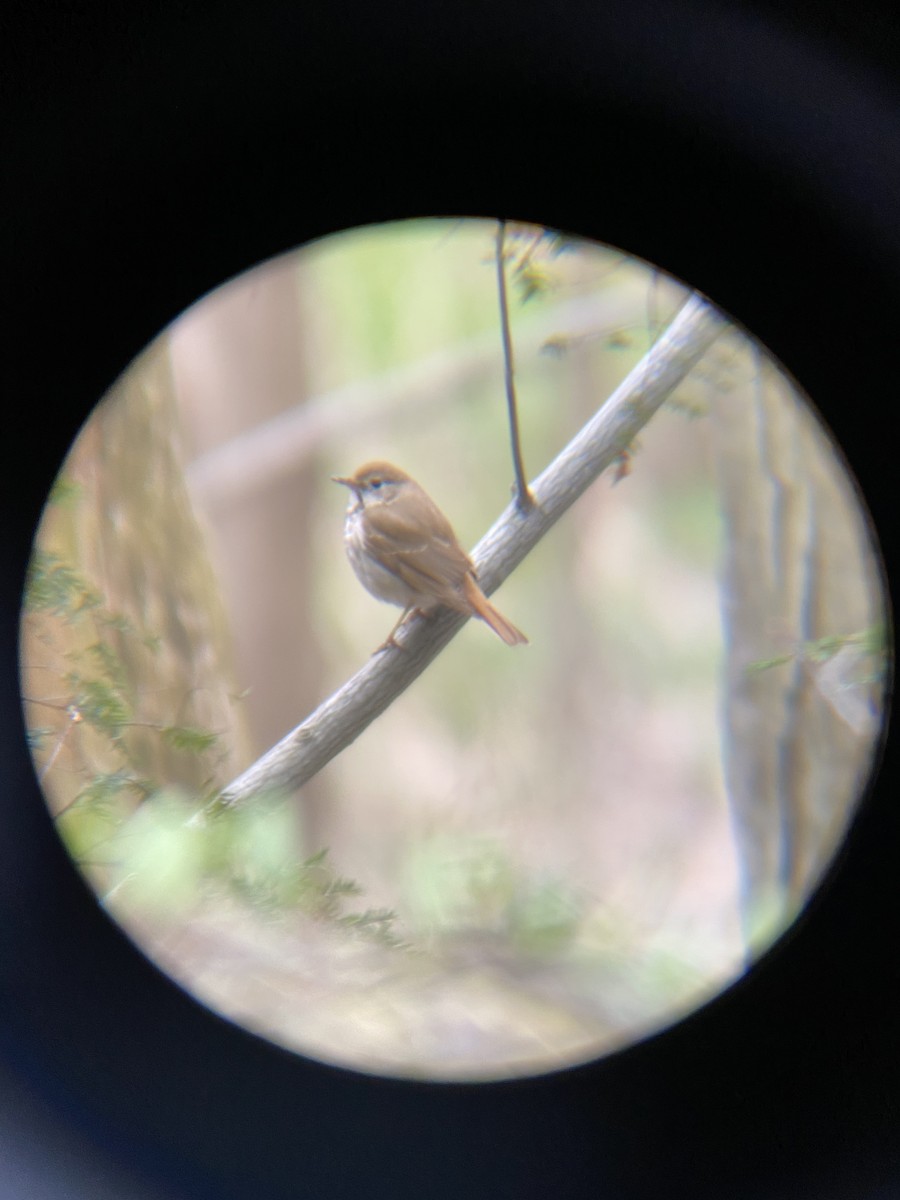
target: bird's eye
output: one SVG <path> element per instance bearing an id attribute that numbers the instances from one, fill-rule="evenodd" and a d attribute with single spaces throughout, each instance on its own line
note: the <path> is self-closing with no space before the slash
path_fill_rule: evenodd
<path id="1" fill-rule="evenodd" d="M 370 487 L 373 489 L 377 489 L 381 487 L 384 481 L 380 478 L 375 478 L 370 481 Z"/>

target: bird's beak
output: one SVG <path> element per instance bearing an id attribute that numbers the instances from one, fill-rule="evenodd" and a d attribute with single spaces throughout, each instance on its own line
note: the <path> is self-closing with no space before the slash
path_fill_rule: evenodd
<path id="1" fill-rule="evenodd" d="M 357 482 L 352 478 L 348 477 L 332 476 L 331 479 L 335 482 L 351 488 L 355 488 Z"/>

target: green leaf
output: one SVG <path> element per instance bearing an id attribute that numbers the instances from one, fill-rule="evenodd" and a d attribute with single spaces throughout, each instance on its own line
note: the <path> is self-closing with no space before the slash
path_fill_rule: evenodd
<path id="1" fill-rule="evenodd" d="M 24 606 L 27 611 L 49 611 L 57 615 L 75 617 L 86 609 L 98 607 L 100 598 L 77 572 L 64 565 L 55 554 L 37 550 L 32 557 L 29 567 L 24 599 Z"/>
<path id="2" fill-rule="evenodd" d="M 85 649 L 85 657 L 93 660 L 95 665 L 112 683 L 117 689 L 122 690 L 126 684 L 125 671 L 121 659 L 107 642 L 96 642 Z"/>
<path id="3" fill-rule="evenodd" d="M 51 488 L 48 499 L 48 504 L 69 508 L 74 507 L 75 503 L 81 499 L 83 492 L 82 486 L 60 474 L 56 479 Z"/>
<path id="4" fill-rule="evenodd" d="M 804 648 L 808 658 L 818 662 L 823 662 L 833 657 L 850 639 L 845 636 L 835 635 L 829 635 L 822 638 L 806 643 Z"/>
<path id="5" fill-rule="evenodd" d="M 101 680 L 88 680 L 81 683 L 81 695 L 75 701 L 85 720 L 97 728 L 110 732 L 118 732 L 119 727 L 131 720 L 130 710 L 124 700 L 113 687 Z"/>
<path id="6" fill-rule="evenodd" d="M 162 737 L 170 745 L 179 750 L 200 753 L 212 747 L 218 740 L 217 734 L 199 728 L 184 726 L 167 726 L 162 729 Z"/>
<path id="7" fill-rule="evenodd" d="M 520 300 L 523 305 L 537 295 L 542 295 L 550 291 L 553 286 L 553 280 L 547 271 L 532 262 L 518 270 L 516 274 L 516 280 L 519 290 Z"/>
<path id="8" fill-rule="evenodd" d="M 759 672 L 792 662 L 795 656 L 792 654 L 786 654 L 768 659 L 752 662 L 745 668 L 748 673 L 755 672 Z"/>
<path id="9" fill-rule="evenodd" d="M 347 914 L 338 918 L 338 923 L 368 938 L 396 948 L 400 948 L 405 944 L 393 932 L 391 927 L 397 918 L 396 911 L 388 909 L 367 909 L 361 912 Z"/>
<path id="10" fill-rule="evenodd" d="M 76 804 L 70 806 L 56 819 L 56 828 L 69 853 L 76 862 L 93 858 L 99 850 L 109 852 L 120 820 L 119 815 L 105 805 L 83 807 Z"/>
<path id="11" fill-rule="evenodd" d="M 124 634 L 132 635 L 136 632 L 132 622 L 125 616 L 119 613 L 105 612 L 98 613 L 98 622 L 107 628 L 111 629 Z"/>
<path id="12" fill-rule="evenodd" d="M 134 780 L 126 771 L 98 774 L 83 788 L 79 792 L 74 802 L 77 805 L 102 805 L 107 804 L 118 796 L 122 791 L 134 789 Z"/>
<path id="13" fill-rule="evenodd" d="M 190 824 L 191 801 L 176 789 L 163 789 L 135 811 L 116 836 L 114 849 L 120 865 L 119 879 L 110 901 L 112 907 L 119 903 L 165 914 L 180 913 L 189 909 L 201 893 L 205 870 L 205 852 L 203 831 Z"/>

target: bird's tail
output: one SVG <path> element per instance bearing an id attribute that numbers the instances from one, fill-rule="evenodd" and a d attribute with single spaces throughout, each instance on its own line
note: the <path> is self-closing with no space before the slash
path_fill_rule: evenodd
<path id="1" fill-rule="evenodd" d="M 462 582 L 465 596 L 477 616 L 484 620 L 507 645 L 528 644 L 528 638 L 500 612 L 486 597 L 471 574 L 467 574 Z"/>

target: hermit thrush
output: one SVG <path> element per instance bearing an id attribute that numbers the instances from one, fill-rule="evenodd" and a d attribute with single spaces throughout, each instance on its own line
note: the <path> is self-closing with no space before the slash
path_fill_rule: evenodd
<path id="1" fill-rule="evenodd" d="M 396 645 L 393 634 L 414 610 L 427 615 L 440 606 L 483 619 L 508 646 L 527 642 L 527 638 L 491 604 L 478 585 L 473 564 L 460 545 L 447 518 L 417 482 L 400 469 L 386 462 L 369 462 L 348 477 L 332 477 L 352 491 L 344 527 L 345 547 L 352 567 L 364 587 L 378 599 L 401 606 L 404 610 L 383 646 Z"/>

